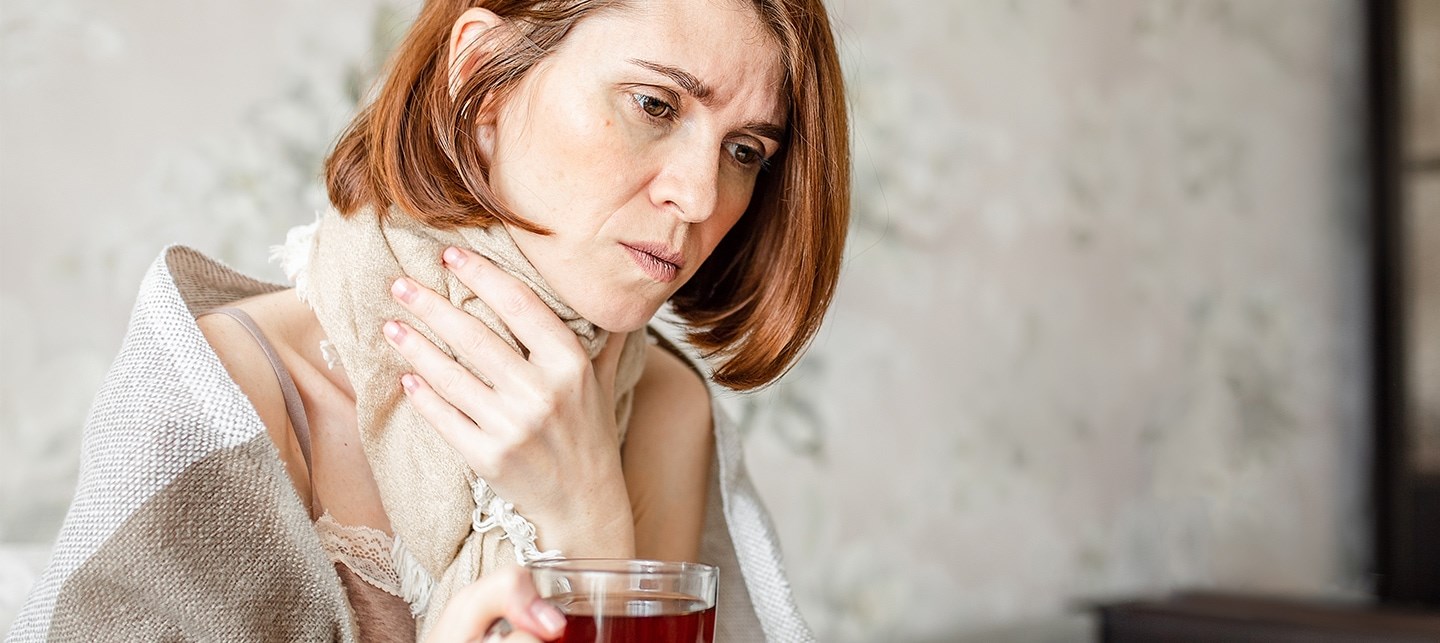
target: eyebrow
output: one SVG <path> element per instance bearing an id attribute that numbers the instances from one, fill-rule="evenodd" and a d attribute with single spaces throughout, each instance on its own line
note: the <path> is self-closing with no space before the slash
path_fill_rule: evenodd
<path id="1" fill-rule="evenodd" d="M 747 130 L 755 135 L 768 138 L 778 143 L 784 143 L 787 128 L 783 126 L 768 122 L 749 122 L 742 129 Z"/>
<path id="2" fill-rule="evenodd" d="M 709 106 L 714 95 L 713 89 L 705 84 L 692 74 L 680 68 L 640 59 L 629 59 L 631 63 L 658 73 L 667 77 L 702 104 Z M 780 143 L 784 141 L 787 128 L 770 122 L 756 121 L 745 124 L 743 128 L 758 136 L 765 137 Z"/>
<path id="3" fill-rule="evenodd" d="M 665 76 L 669 78 L 697 100 L 708 105 L 708 101 L 713 97 L 713 89 L 706 85 L 693 75 L 686 71 L 675 67 L 638 59 L 631 59 L 630 62 Z"/>

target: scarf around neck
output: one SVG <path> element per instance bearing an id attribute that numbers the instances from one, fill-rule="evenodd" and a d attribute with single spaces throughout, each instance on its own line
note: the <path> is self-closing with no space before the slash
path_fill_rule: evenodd
<path id="1" fill-rule="evenodd" d="M 533 526 L 478 478 L 457 452 L 411 407 L 398 382 L 412 368 L 383 338 L 381 329 L 385 320 L 403 320 L 487 384 L 482 374 L 390 297 L 390 284 L 403 274 L 448 299 L 453 305 L 481 321 L 519 353 L 523 348 L 497 315 L 440 263 L 440 255 L 448 245 L 470 249 L 529 286 L 574 333 L 593 360 L 609 336 L 560 300 L 522 253 L 501 223 L 484 228 L 435 229 L 394 208 L 383 217 L 368 208 L 345 218 L 331 209 L 314 224 L 292 230 L 282 259 L 300 297 L 312 307 L 328 337 L 327 360 L 332 348 L 354 389 L 359 434 L 395 537 L 404 597 L 411 605 L 421 636 L 454 592 L 482 575 L 505 565 L 557 554 L 537 551 Z M 617 426 L 622 440 L 628 423 L 634 387 L 643 370 L 647 342 L 642 331 L 629 334 L 620 359 L 615 385 Z"/>

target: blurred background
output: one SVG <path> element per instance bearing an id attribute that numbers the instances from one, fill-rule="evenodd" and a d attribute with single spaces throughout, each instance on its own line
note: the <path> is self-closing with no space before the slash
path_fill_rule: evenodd
<path id="1" fill-rule="evenodd" d="M 809 354 L 783 382 L 753 396 L 721 396 L 744 428 L 749 468 L 778 525 L 797 599 L 822 641 L 1093 640 L 1095 603 L 1201 588 L 1360 602 L 1374 596 L 1371 214 L 1364 3 L 1354 0 L 829 0 L 852 95 L 856 211 L 836 305 Z M 141 275 L 166 243 L 189 244 L 252 274 L 281 281 L 266 249 L 324 205 L 320 161 L 418 5 L 396 0 L 252 0 L 248 2 L 0 0 L 0 484 L 0 631 L 6 628 L 46 558 L 74 488 L 81 430 L 92 396 L 118 348 Z M 1406 113 L 1418 153 L 1440 159 L 1440 1 L 1400 2 L 1421 28 L 1403 53 L 1425 61 Z M 1440 256 L 1440 171 L 1417 171 L 1406 197 Z M 1440 354 L 1414 377 L 1440 391 Z M 1440 330 L 1439 311 L 1428 315 L 1431 352 Z M 1432 262 L 1410 282 L 1437 284 Z"/>

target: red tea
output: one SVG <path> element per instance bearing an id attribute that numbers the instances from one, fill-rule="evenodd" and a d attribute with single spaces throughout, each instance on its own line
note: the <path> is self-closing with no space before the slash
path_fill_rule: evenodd
<path id="1" fill-rule="evenodd" d="M 583 595 L 559 595 L 548 598 L 566 615 L 566 629 L 559 641 L 563 643 L 626 643 L 633 642 L 676 643 L 713 643 L 716 609 L 691 596 L 675 594 L 646 593 L 605 596 L 603 604 Z"/>

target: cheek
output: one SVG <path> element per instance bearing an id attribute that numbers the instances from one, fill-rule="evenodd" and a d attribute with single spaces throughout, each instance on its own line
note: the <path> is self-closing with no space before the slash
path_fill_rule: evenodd
<path id="1" fill-rule="evenodd" d="M 552 228 L 557 217 L 616 206 L 624 197 L 629 165 L 623 161 L 638 154 L 638 144 L 610 108 L 595 97 L 540 91 L 531 96 L 529 111 L 518 110 L 502 121 L 492 178 L 502 199 L 520 214 L 543 225 L 548 221 Z"/>
<path id="2" fill-rule="evenodd" d="M 704 250 L 706 260 L 729 232 L 740 220 L 749 206 L 753 192 L 749 187 L 743 190 L 737 190 L 723 196 L 714 216 L 700 225 L 704 241 Z"/>
<path id="3" fill-rule="evenodd" d="M 614 183 L 618 173 L 635 166 L 637 160 L 644 157 L 656 138 L 653 130 L 638 123 L 627 113 L 624 99 L 613 95 L 607 89 L 586 85 L 583 90 L 578 86 L 555 91 L 537 114 L 539 122 L 531 129 L 533 133 L 546 132 L 546 139 L 552 142 L 551 160 L 568 169 L 577 178 L 605 178 Z"/>
<path id="4" fill-rule="evenodd" d="M 614 150 L 613 133 L 614 127 L 611 119 L 593 106 L 581 101 L 572 101 L 567 104 L 550 106 L 546 114 L 532 131 L 543 129 L 546 133 L 544 137 L 549 144 L 545 160 L 563 174 L 557 179 L 589 179 L 602 175 L 597 169 L 613 162 Z"/>
<path id="5" fill-rule="evenodd" d="M 761 178 L 756 175 L 750 175 L 743 178 L 737 178 L 727 181 L 728 185 L 722 185 L 720 191 L 720 201 L 717 208 L 717 218 L 723 221 L 725 231 L 735 225 L 750 206 L 755 197 L 756 189 Z"/>

